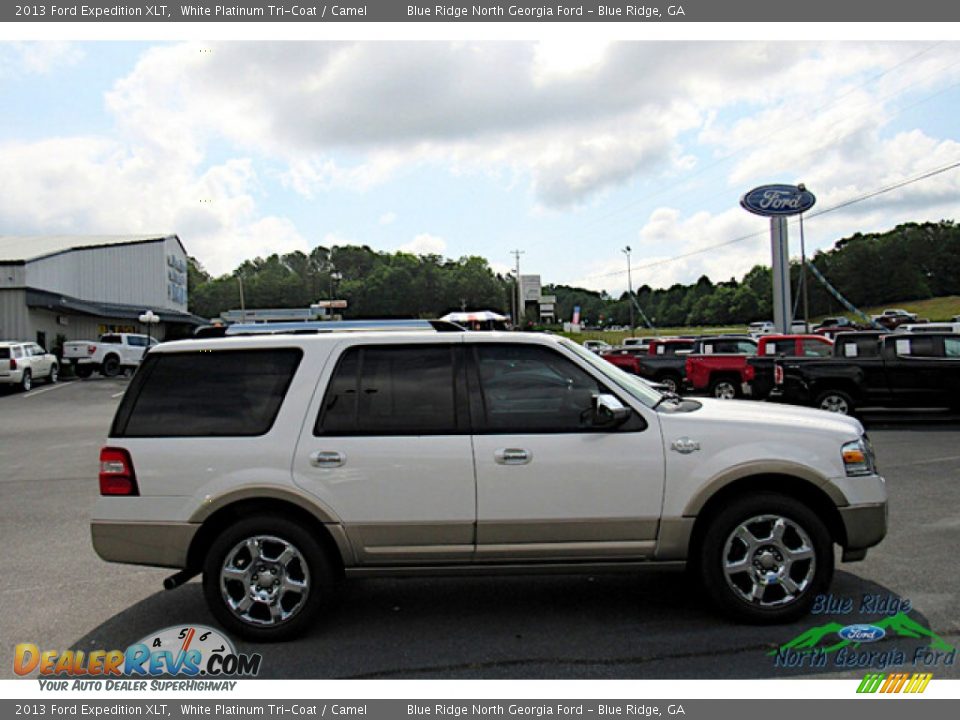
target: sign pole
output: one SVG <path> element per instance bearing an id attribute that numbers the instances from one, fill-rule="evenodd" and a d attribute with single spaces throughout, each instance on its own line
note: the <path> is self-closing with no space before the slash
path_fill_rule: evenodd
<path id="1" fill-rule="evenodd" d="M 774 323 L 777 331 L 785 334 L 790 333 L 792 321 L 791 289 L 790 284 L 787 218 L 783 216 L 770 217 L 773 283 L 773 303 Z"/>

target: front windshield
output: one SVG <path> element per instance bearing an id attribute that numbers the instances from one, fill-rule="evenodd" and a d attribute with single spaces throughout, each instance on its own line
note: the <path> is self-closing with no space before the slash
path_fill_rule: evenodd
<path id="1" fill-rule="evenodd" d="M 578 344 L 567 339 L 561 339 L 561 345 L 573 352 L 612 382 L 649 407 L 653 407 L 661 400 L 663 396 L 642 379 L 618 368 L 612 364 L 585 349 Z"/>

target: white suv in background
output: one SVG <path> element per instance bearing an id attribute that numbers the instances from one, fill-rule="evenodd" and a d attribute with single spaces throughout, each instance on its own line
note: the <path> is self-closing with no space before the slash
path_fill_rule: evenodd
<path id="1" fill-rule="evenodd" d="M 428 332 L 329 332 L 179 341 L 154 347 L 133 379 L 118 409 L 100 459 L 100 493 L 92 522 L 93 546 L 104 560 L 182 569 L 165 582 L 171 589 L 202 572 L 204 594 L 216 618 L 228 629 L 250 639 L 279 640 L 302 633 L 341 577 L 516 572 L 538 568 L 559 572 L 593 572 L 685 563 L 696 573 L 712 605 L 743 621 L 782 622 L 801 616 L 832 581 L 835 543 L 843 548 L 843 561 L 860 560 L 886 533 L 886 491 L 862 427 L 855 419 L 806 408 L 664 395 L 571 341 L 544 334 Z"/>
<path id="2" fill-rule="evenodd" d="M 14 385 L 23 391 L 30 391 L 34 380 L 43 379 L 52 384 L 57 382 L 59 378 L 59 369 L 56 356 L 46 352 L 37 343 L 0 341 L 0 385 Z"/>

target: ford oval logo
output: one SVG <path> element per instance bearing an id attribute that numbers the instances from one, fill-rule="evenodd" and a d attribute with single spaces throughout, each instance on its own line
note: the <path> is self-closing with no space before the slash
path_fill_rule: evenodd
<path id="1" fill-rule="evenodd" d="M 849 641 L 860 643 L 867 643 L 879 641 L 886 635 L 886 631 L 882 628 L 874 625 L 860 624 L 847 626 L 838 631 L 838 635 L 842 638 Z"/>
<path id="2" fill-rule="evenodd" d="M 785 216 L 797 214 L 807 211 L 816 203 L 816 197 L 810 192 L 797 186 L 780 184 L 759 186 L 745 194 L 741 199 L 741 206 L 752 213 L 765 216 Z"/>

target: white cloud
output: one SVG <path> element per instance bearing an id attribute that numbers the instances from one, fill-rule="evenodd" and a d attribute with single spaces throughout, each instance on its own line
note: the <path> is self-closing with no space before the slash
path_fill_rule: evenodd
<path id="1" fill-rule="evenodd" d="M 393 224 L 397 218 L 397 213 L 389 211 L 380 216 L 379 220 L 379 224 L 384 226 Z"/>
<path id="2" fill-rule="evenodd" d="M 76 64 L 84 57 L 83 51 L 73 44 L 61 41 L 49 42 L 14 42 L 0 46 L 0 75 L 9 77 L 16 74 L 45 75 L 59 68 Z"/>
<path id="3" fill-rule="evenodd" d="M 397 250 L 417 255 L 439 255 L 443 256 L 446 253 L 447 245 L 446 241 L 441 237 L 425 233 L 416 235 L 413 240 L 400 246 Z"/>

